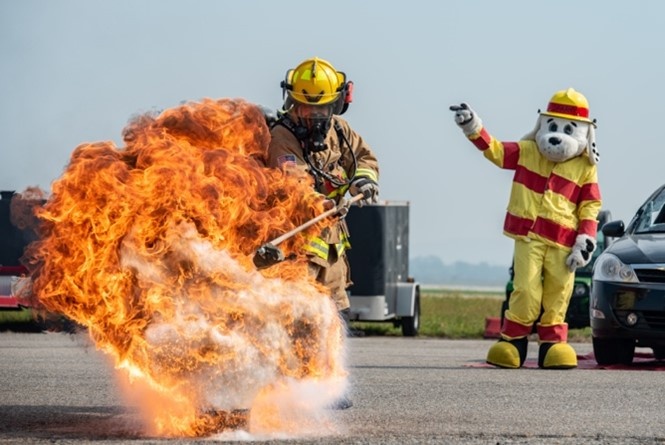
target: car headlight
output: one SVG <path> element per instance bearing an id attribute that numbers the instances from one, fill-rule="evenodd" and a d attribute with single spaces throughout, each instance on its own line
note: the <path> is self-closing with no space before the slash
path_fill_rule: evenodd
<path id="1" fill-rule="evenodd" d="M 578 297 L 584 296 L 584 295 L 588 294 L 588 288 L 586 284 L 582 283 L 577 283 L 574 285 L 573 292 L 573 296 Z"/>
<path id="2" fill-rule="evenodd" d="M 612 254 L 608 253 L 603 253 L 598 258 L 594 266 L 593 280 L 600 281 L 629 282 L 639 282 L 639 281 L 632 267 L 623 263 L 619 258 Z"/>

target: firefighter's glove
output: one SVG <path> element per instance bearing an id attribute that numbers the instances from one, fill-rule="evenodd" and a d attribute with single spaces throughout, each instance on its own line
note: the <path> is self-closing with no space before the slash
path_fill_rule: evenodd
<path id="1" fill-rule="evenodd" d="M 349 187 L 349 193 L 353 196 L 360 194 L 364 195 L 362 200 L 358 201 L 358 205 L 361 206 L 378 202 L 379 188 L 378 184 L 374 181 L 365 177 L 361 177 L 354 180 Z"/>
<path id="2" fill-rule="evenodd" d="M 478 133 L 482 128 L 482 121 L 472 109 L 465 103 L 462 103 L 458 105 L 452 105 L 448 108 L 455 113 L 454 118 L 456 123 L 463 131 L 466 136 L 469 136 Z"/>
<path id="3" fill-rule="evenodd" d="M 323 202 L 323 207 L 324 211 L 327 211 L 332 209 L 335 208 L 336 204 L 334 200 L 333 199 L 325 198 Z"/>
<path id="4" fill-rule="evenodd" d="M 342 220 L 348 213 L 350 204 L 347 199 L 341 198 L 337 204 L 334 199 L 326 199 L 324 203 L 324 208 L 326 211 L 335 208 L 338 210 L 333 214 L 337 217 Z"/>
<path id="5" fill-rule="evenodd" d="M 348 213 L 350 204 L 345 198 L 340 198 L 339 202 L 336 202 L 334 199 L 326 198 L 323 202 L 324 211 L 329 211 L 336 207 L 337 211 L 331 216 L 335 216 L 342 220 Z"/>
<path id="6" fill-rule="evenodd" d="M 576 240 L 571 253 L 566 260 L 566 264 L 571 272 L 573 272 L 579 267 L 584 267 L 589 263 L 596 248 L 596 240 L 590 236 L 582 234 L 577 236 Z"/>

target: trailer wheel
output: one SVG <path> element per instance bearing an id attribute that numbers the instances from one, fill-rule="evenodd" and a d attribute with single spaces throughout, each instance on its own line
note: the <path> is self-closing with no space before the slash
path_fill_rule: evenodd
<path id="1" fill-rule="evenodd" d="M 414 316 L 402 317 L 401 320 L 401 328 L 403 336 L 409 337 L 413 337 L 418 335 L 420 324 L 420 296 L 419 287 L 416 287 L 415 291 L 414 312 Z"/>

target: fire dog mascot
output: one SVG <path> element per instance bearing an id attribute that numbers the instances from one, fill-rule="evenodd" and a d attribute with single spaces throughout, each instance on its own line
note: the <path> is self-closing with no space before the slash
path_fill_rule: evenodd
<path id="1" fill-rule="evenodd" d="M 512 188 L 504 225 L 504 234 L 514 239 L 514 286 L 501 330 L 501 338 L 488 350 L 487 363 L 504 368 L 520 368 L 527 357 L 528 336 L 542 311 L 542 315 L 537 326 L 539 341 L 538 367 L 549 369 L 568 369 L 578 366 L 575 350 L 567 342 L 568 325 L 564 322 L 574 283 L 574 270 L 589 263 L 596 246 L 597 216 L 601 207 L 601 198 L 597 178 L 597 163 L 600 157 L 595 145 L 595 121 L 590 120 L 588 102 L 582 94 L 570 88 L 553 94 L 545 112 L 540 112 L 535 129 L 518 142 L 501 142 L 488 133 L 477 114 L 464 103 L 449 107 L 455 114 L 455 121 L 467 137 L 491 162 L 504 169 L 514 170 Z"/>

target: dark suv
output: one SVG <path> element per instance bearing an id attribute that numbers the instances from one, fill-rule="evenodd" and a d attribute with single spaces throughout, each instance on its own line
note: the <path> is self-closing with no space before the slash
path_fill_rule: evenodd
<path id="1" fill-rule="evenodd" d="M 575 281 L 570 301 L 565 320 L 568 324 L 569 328 L 574 329 L 582 328 L 590 326 L 589 308 L 590 294 L 594 262 L 607 246 L 606 238 L 601 230 L 605 223 L 611 220 L 611 213 L 607 209 L 599 212 L 598 219 L 597 247 L 593 254 L 592 259 L 587 266 L 577 269 L 575 275 Z M 504 313 L 508 308 L 510 296 L 513 290 L 513 284 L 514 274 L 512 266 L 509 270 L 510 278 L 506 285 L 506 290 L 505 299 L 502 304 L 501 313 L 501 323 L 503 324 Z"/>
<path id="2" fill-rule="evenodd" d="M 620 220 L 609 222 L 602 230 L 607 237 L 617 238 L 598 259 L 594 269 L 591 306 L 590 305 L 593 348 L 596 361 L 601 365 L 622 364 L 632 364 L 636 347 L 651 348 L 656 359 L 665 360 L 665 185 L 661 185 L 640 207 L 627 226 Z"/>

